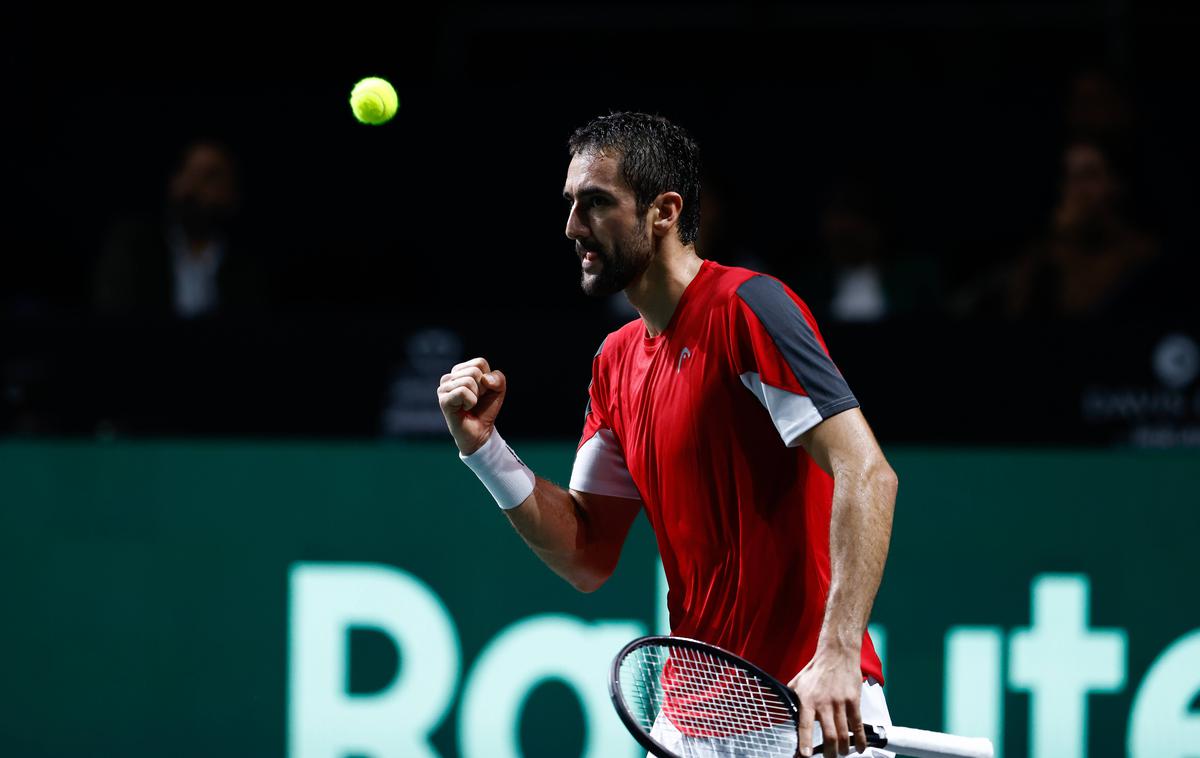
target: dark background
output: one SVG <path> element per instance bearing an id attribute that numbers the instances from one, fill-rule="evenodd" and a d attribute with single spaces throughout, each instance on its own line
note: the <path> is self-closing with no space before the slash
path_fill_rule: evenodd
<path id="1" fill-rule="evenodd" d="M 661 112 L 695 133 L 706 160 L 703 256 L 779 275 L 814 308 L 829 346 L 904 482 L 889 566 L 873 620 L 888 628 L 889 697 L 896 720 L 936 729 L 943 724 L 945 635 L 964 624 L 1011 636 L 1031 624 L 1031 587 L 1050 571 L 1081 577 L 1091 587 L 1090 628 L 1127 634 L 1126 685 L 1088 698 L 1087 755 L 1119 754 L 1138 732 L 1130 711 L 1147 680 L 1189 636 L 1194 614 L 1160 577 L 1195 574 L 1196 450 L 1200 445 L 1200 310 L 1196 303 L 1198 220 L 1197 12 L 1168 4 L 1117 2 L 449 5 L 421 10 L 172 6 L 136 13 L 104 8 L 0 11 L 3 165 L 0 273 L 0 545 L 10 618 L 0 631 L 10 685 L 0 693 L 4 754 L 282 754 L 287 732 L 289 573 L 301 564 L 373 563 L 412 574 L 443 599 L 461 634 L 464 675 L 505 628 L 547 612 L 653 623 L 652 533 L 640 524 L 617 574 L 600 593 L 583 598 L 542 567 L 455 458 L 433 391 L 451 363 L 484 354 L 511 380 L 501 427 L 535 469 L 563 481 L 582 419 L 591 358 L 603 336 L 630 316 L 613 303 L 583 297 L 561 197 L 568 134 L 590 118 L 619 108 Z M 247 298 L 197 318 L 151 308 L 112 313 L 96 305 L 96 280 L 116 229 L 131 218 L 161 224 L 169 178 L 196 139 L 221 139 L 237 162 L 244 198 L 229 259 L 261 272 Z M 1123 187 L 1121 215 L 1159 251 L 1104 307 L 1083 315 L 1005 309 L 1004 294 L 1055 218 L 1077 84 L 1088 75 L 1109 83 L 1128 117 L 1106 154 Z M 883 317 L 850 322 L 830 312 L 827 223 L 846 186 L 869 189 L 862 211 L 879 231 L 896 298 Z M 522 739 L 530 755 L 571 754 L 582 738 L 576 701 L 554 681 L 535 690 L 524 721 L 562 727 Z M 390 78 L 403 102 L 397 118 L 381 128 L 356 124 L 346 101 L 354 82 L 370 74 Z M 385 639 L 354 637 L 349 693 L 369 691 L 405 660 Z M 1002 674 L 1004 743 L 1019 756 L 1038 729 L 1028 693 Z M 458 706 L 434 735 L 438 750 L 454 755 Z M 1079 447 L 1190 448 L 1149 453 Z"/>
<path id="2" fill-rule="evenodd" d="M 0 433 L 19 436 L 436 436 L 436 366 L 482 353 L 511 377 L 504 427 L 513 435 L 570 437 L 578 433 L 591 356 L 603 335 L 629 317 L 580 294 L 561 193 L 569 132 L 595 115 L 624 108 L 661 113 L 687 127 L 701 144 L 706 164 L 703 256 L 776 273 L 816 308 L 832 352 L 884 442 L 1195 445 L 1200 416 L 1195 380 L 1167 389 L 1154 371 L 1153 352 L 1167 334 L 1200 338 L 1195 293 L 1197 222 L 1196 12 L 1172 5 L 1117 2 L 851 4 L 461 4 L 423 11 L 296 10 L 270 17 L 194 5 L 147 14 L 11 15 L 1 34 L 7 156 L 5 216 L 0 237 Z M 1116 84 L 1132 116 L 1112 159 L 1125 184 L 1125 214 L 1159 245 L 1160 256 L 1129 297 L 1088 318 L 1014 317 L 977 296 L 1045 232 L 1057 200 L 1072 83 L 1090 71 Z M 251 306 L 194 319 L 147 313 L 101 314 L 92 305 L 93 278 L 100 249 L 117 220 L 161 213 L 166 182 L 186 145 L 199 138 L 220 138 L 237 158 L 245 200 L 235 226 L 242 252 L 263 274 Z M 817 301 L 822 213 L 848 176 L 868 183 L 888 254 L 908 270 L 906 309 L 868 324 L 823 317 Z M 346 102 L 352 83 L 369 74 L 390 78 L 402 99 L 397 119 L 380 128 L 356 124 Z M 1097 390 L 1129 393 L 1132 410 L 1088 415 L 1088 396 Z"/>

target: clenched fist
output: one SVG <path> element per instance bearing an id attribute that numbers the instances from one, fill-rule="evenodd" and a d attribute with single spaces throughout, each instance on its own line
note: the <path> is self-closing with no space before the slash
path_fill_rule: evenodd
<path id="1" fill-rule="evenodd" d="M 505 395 L 506 381 L 503 372 L 491 370 L 486 359 L 476 358 L 454 366 L 448 374 L 442 375 L 438 389 L 439 404 L 446 419 L 449 430 L 462 454 L 471 455 L 488 440 Z"/>

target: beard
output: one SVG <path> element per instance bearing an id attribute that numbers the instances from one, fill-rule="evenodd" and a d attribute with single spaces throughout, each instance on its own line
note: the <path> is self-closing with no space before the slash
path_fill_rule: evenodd
<path id="1" fill-rule="evenodd" d="M 204 205 L 189 197 L 182 197 L 169 200 L 167 211 L 169 219 L 180 226 L 188 237 L 194 239 L 209 239 L 224 234 L 233 216 L 232 209 L 221 206 Z"/>
<path id="2" fill-rule="evenodd" d="M 614 241 L 608 249 L 594 241 L 576 241 L 576 249 L 581 259 L 586 252 L 592 252 L 600 265 L 598 273 L 582 272 L 580 285 L 584 293 L 594 297 L 608 296 L 624 290 L 646 270 L 653 256 L 652 242 L 645 236 L 645 220 L 640 218 L 637 227 L 632 233 L 621 240 Z"/>

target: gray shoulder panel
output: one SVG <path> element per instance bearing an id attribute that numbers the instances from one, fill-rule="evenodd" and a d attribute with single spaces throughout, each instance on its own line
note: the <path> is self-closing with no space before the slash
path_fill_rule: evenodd
<path id="1" fill-rule="evenodd" d="M 747 280 L 738 287 L 737 294 L 760 321 L 812 401 L 823 419 L 859 405 L 843 377 L 821 345 L 800 309 L 777 280 L 759 274 Z"/>

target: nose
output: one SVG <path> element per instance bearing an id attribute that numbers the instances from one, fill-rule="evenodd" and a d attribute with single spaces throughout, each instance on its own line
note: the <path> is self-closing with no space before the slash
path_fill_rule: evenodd
<path id="1" fill-rule="evenodd" d="M 571 205 L 573 206 L 569 212 L 565 233 L 566 237 L 572 240 L 576 240 L 586 238 L 590 236 L 590 229 L 584 221 L 578 202 Z"/>

